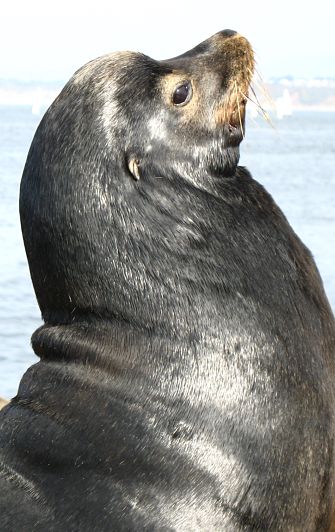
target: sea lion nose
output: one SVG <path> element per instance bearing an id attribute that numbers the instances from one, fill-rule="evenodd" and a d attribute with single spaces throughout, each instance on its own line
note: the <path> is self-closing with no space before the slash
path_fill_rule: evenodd
<path id="1" fill-rule="evenodd" d="M 227 38 L 232 37 L 238 34 L 237 33 L 237 32 L 233 30 L 227 29 L 226 29 L 219 32 L 223 37 Z"/>

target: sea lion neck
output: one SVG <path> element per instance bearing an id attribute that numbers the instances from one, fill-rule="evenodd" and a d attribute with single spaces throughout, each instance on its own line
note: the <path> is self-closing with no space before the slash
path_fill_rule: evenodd
<path id="1" fill-rule="evenodd" d="M 32 337 L 32 345 L 36 354 L 44 361 L 54 361 L 62 364 L 75 363 L 96 367 L 102 369 L 108 373 L 112 373 L 133 368 L 138 365 L 143 367 L 146 362 L 145 358 L 148 351 L 152 351 L 154 343 L 156 345 L 157 353 L 156 363 L 165 362 L 161 355 L 162 350 L 166 351 L 167 347 L 170 352 L 184 344 L 190 346 L 190 339 L 194 335 L 193 331 L 187 331 L 180 329 L 179 333 L 169 330 L 169 334 L 161 328 L 146 327 L 118 319 L 102 319 L 91 315 L 88 319 L 82 319 L 73 323 L 52 325 L 46 324 L 37 329 Z"/>
<path id="2" fill-rule="evenodd" d="M 90 366 L 91 367 L 99 367 L 108 372 L 115 371 L 116 367 L 126 366 L 129 361 L 130 356 L 125 355 L 122 360 L 118 358 L 120 338 L 124 340 L 125 347 L 128 344 L 127 339 L 127 332 L 135 336 L 134 328 L 130 332 L 125 325 L 117 321 L 111 322 L 100 320 L 98 324 L 91 320 L 90 325 L 83 321 L 71 324 L 45 325 L 36 330 L 32 337 L 32 345 L 35 352 L 43 361 L 55 361 L 63 364 L 76 363 Z"/>
<path id="3" fill-rule="evenodd" d="M 219 331 L 206 336 L 203 330 L 191 329 L 168 335 L 161 329 L 145 329 L 119 321 L 93 320 L 89 324 L 84 322 L 65 325 L 44 325 L 33 334 L 32 343 L 35 352 L 41 359 L 26 376 L 26 382 L 32 382 L 34 389 L 32 395 L 26 386 L 19 388 L 18 399 L 36 402 L 41 395 L 47 394 L 48 382 L 56 382 L 59 378 L 63 383 L 61 389 L 73 387 L 72 380 L 80 376 L 80 388 L 90 387 L 96 393 L 104 395 L 106 401 L 114 401 L 116 394 L 123 401 L 136 404 L 145 389 L 147 397 L 164 403 L 164 416 L 175 418 L 177 405 L 183 404 L 186 411 L 190 395 L 194 396 L 194 402 L 208 401 L 209 394 L 207 372 L 212 371 L 216 376 L 220 376 L 226 364 L 219 353 L 219 346 L 222 340 L 219 336 Z M 152 404 L 148 410 L 156 410 Z"/>
<path id="4" fill-rule="evenodd" d="M 36 354 L 44 361 L 52 361 L 60 363 L 76 363 L 99 368 L 109 373 L 142 367 L 148 361 L 147 357 L 149 352 L 155 352 L 155 366 L 163 365 L 168 362 L 169 356 L 183 345 L 185 350 L 192 347 L 192 339 L 197 340 L 200 332 L 189 330 L 169 335 L 161 329 L 145 328 L 119 320 L 111 320 L 91 319 L 90 322 L 85 321 L 64 325 L 44 325 L 35 331 L 32 337 L 32 345 Z"/>

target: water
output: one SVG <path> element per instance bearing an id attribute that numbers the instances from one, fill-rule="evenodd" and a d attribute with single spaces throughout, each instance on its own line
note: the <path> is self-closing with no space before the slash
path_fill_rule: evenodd
<path id="1" fill-rule="evenodd" d="M 274 121 L 274 130 L 263 121 L 249 122 L 241 151 L 241 163 L 249 168 L 255 178 L 262 183 L 273 196 L 284 212 L 295 230 L 313 253 L 321 273 L 330 302 L 335 309 L 335 177 L 335 113 L 297 113 L 278 122 Z M 0 107 L 0 240 L 1 244 L 0 283 L 0 396 L 11 397 L 16 393 L 19 381 L 26 368 L 37 360 L 30 347 L 30 335 L 42 323 L 32 287 L 21 235 L 18 208 L 19 183 L 29 146 L 40 118 L 31 114 L 31 107 Z"/>

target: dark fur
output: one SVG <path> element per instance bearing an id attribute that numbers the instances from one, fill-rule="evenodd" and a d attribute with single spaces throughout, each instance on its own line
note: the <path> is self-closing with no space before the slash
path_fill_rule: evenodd
<path id="1" fill-rule="evenodd" d="M 237 162 L 241 130 L 231 131 L 228 122 L 213 129 L 208 120 L 214 102 L 223 101 L 236 61 L 244 70 L 245 59 L 224 46 L 228 40 L 238 48 L 239 41 L 221 33 L 177 59 L 159 63 L 140 55 L 101 58 L 79 73 L 69 82 L 43 119 L 33 141 L 22 180 L 20 205 L 23 233 L 34 287 L 45 323 L 32 337 L 33 348 L 41 360 L 23 376 L 17 396 L 1 412 L 0 531 L 219 530 L 328 531 L 334 508 L 334 469 L 335 387 L 334 360 L 335 324 L 315 263 L 267 192 Z M 159 82 L 177 68 L 199 83 L 199 114 L 180 124 L 188 109 L 174 109 L 163 101 Z M 129 174 L 128 161 L 134 156 L 138 162 L 141 176 L 138 182 Z M 147 126 L 150 116 L 163 123 L 168 136 Z M 244 43 L 240 50 L 251 53 Z"/>

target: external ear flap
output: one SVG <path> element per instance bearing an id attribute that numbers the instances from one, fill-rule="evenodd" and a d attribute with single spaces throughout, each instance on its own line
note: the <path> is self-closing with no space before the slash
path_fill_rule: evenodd
<path id="1" fill-rule="evenodd" d="M 140 178 L 139 165 L 138 161 L 134 158 L 131 158 L 128 163 L 128 168 L 135 180 L 139 180 Z"/>

